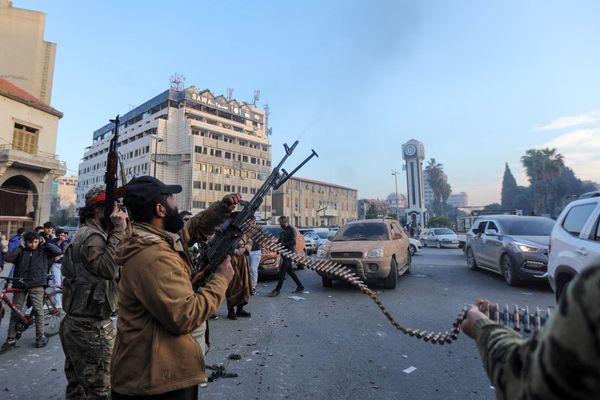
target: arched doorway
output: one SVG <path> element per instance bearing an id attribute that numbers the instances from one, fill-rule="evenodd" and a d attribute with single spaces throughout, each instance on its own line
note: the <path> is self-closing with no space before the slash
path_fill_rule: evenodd
<path id="1" fill-rule="evenodd" d="M 17 175 L 6 180 L 0 187 L 0 232 L 7 235 L 9 237 L 16 232 L 19 227 L 33 228 L 35 212 L 38 206 L 38 195 L 36 187 L 31 180 L 26 177 L 21 175 Z"/>

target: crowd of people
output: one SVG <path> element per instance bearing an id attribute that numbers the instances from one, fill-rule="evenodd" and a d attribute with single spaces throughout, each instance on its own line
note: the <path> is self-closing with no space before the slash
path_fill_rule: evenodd
<path id="1" fill-rule="evenodd" d="M 242 238 L 239 245 L 210 275 L 194 274 L 192 260 L 242 200 L 238 194 L 230 194 L 196 215 L 178 210 L 174 195 L 183 191 L 180 185 L 167 185 L 152 176 L 131 179 L 122 193 L 124 208 L 117 204 L 106 204 L 106 193 L 100 188 L 92 190 L 85 195 L 85 206 L 80 209 L 80 228 L 70 242 L 66 233 L 58 230 L 54 236 L 51 223 L 40 227 L 40 232 L 20 230 L 8 243 L 3 259 L 13 264 L 14 284 L 27 289 L 12 300 L 18 308 L 23 306 L 26 294 L 30 297 L 36 319 L 36 345 L 41 348 L 47 344 L 43 329 L 43 312 L 40 301 L 49 272 L 64 288 L 62 299 L 56 299 L 66 312 L 60 326 L 60 338 L 65 357 L 66 399 L 197 399 L 199 384 L 206 382 L 204 358 L 209 342 L 208 321 L 225 301 L 229 318 L 233 320 L 252 316 L 245 308 L 256 291 L 260 246 L 247 237 Z M 600 393 L 600 379 L 597 372 L 600 365 L 600 315 L 595 306 L 600 298 L 600 268 L 583 272 L 570 286 L 558 309 L 538 336 L 526 341 L 512 330 L 490 321 L 478 308 L 489 303 L 483 300 L 470 310 L 462 326 L 465 333 L 475 339 L 486 369 L 500 399 L 527 398 L 597 398 Z M 292 269 L 288 259 L 283 260 L 276 288 L 269 295 L 279 296 L 286 275 L 290 275 L 296 284 L 296 292 L 304 292 L 304 286 Z M 278 219 L 282 230 L 279 241 L 287 250 L 295 249 L 295 233 L 285 216 Z M 0 351 L 5 352 L 15 347 L 14 317 L 11 317 L 8 336 Z M 105 206 L 111 209 L 109 220 L 105 220 Z M 116 330 L 111 318 L 119 313 Z"/>

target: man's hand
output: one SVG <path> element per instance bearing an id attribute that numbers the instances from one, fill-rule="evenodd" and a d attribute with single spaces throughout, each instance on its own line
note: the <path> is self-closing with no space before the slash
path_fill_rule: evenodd
<path id="1" fill-rule="evenodd" d="M 228 208 L 230 212 L 234 211 L 238 204 L 240 203 L 241 199 L 241 195 L 237 193 L 233 193 L 231 194 L 225 195 L 222 200 L 222 203 Z"/>
<path id="2" fill-rule="evenodd" d="M 476 322 L 482 318 L 488 318 L 485 314 L 480 311 L 479 307 L 483 305 L 489 306 L 489 301 L 479 299 L 475 305 L 471 307 L 467 313 L 467 318 L 461 323 L 461 328 L 465 334 L 474 339 L 475 339 L 474 332 L 474 326 Z"/>
<path id="3" fill-rule="evenodd" d="M 115 229 L 125 230 L 127 226 L 127 222 L 128 216 L 127 212 L 120 209 L 119 205 L 115 201 L 114 205 L 113 210 L 110 216 L 111 221 Z"/>
<path id="4" fill-rule="evenodd" d="M 227 255 L 227 258 L 216 268 L 215 273 L 224 276 L 227 280 L 229 282 L 231 281 L 234 275 L 234 271 L 232 266 L 231 263 L 231 257 Z"/>

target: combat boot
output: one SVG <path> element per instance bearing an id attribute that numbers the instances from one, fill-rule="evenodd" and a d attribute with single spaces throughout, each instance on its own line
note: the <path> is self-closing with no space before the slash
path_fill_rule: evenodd
<path id="1" fill-rule="evenodd" d="M 36 347 L 39 348 L 45 347 L 48 343 L 48 338 L 44 336 L 43 336 L 36 338 Z"/>
<path id="2" fill-rule="evenodd" d="M 2 354 L 14 349 L 16 346 L 16 341 L 11 341 L 7 340 L 0 348 L 0 354 Z"/>

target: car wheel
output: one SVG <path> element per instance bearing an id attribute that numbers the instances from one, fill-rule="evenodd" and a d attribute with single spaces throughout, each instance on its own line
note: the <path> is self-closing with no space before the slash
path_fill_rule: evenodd
<path id="1" fill-rule="evenodd" d="M 385 281 L 384 286 L 387 289 L 395 289 L 397 284 L 398 274 L 398 270 L 397 261 L 393 258 L 392 258 L 390 267 L 390 271 Z"/>
<path id="2" fill-rule="evenodd" d="M 501 259 L 501 270 L 505 280 L 507 284 L 511 286 L 517 286 L 520 282 L 517 272 L 510 257 L 506 254 L 504 254 Z"/>
<path id="3" fill-rule="evenodd" d="M 440 241 L 438 241 L 440 240 L 436 241 L 436 248 L 440 249 L 442 247 Z"/>
<path id="4" fill-rule="evenodd" d="M 333 282 L 332 279 L 328 278 L 329 277 L 322 276 L 322 281 L 323 287 L 332 287 Z"/>
<path id="5" fill-rule="evenodd" d="M 413 244 L 410 244 L 409 247 L 409 253 L 411 256 L 415 255 L 417 251 L 417 247 Z"/>
<path id="6" fill-rule="evenodd" d="M 564 278 L 564 275 L 558 282 L 557 280 L 555 296 L 556 302 L 558 305 L 560 298 L 564 292 L 566 292 L 567 288 L 570 283 L 570 282 L 573 277 Z"/>
<path id="7" fill-rule="evenodd" d="M 472 249 L 469 246 L 466 251 L 467 266 L 472 270 L 477 270 L 478 268 Z"/>

